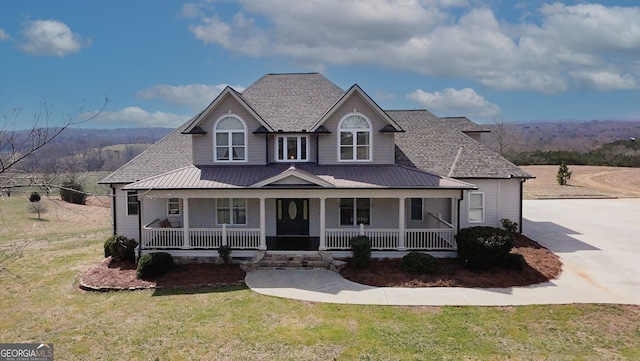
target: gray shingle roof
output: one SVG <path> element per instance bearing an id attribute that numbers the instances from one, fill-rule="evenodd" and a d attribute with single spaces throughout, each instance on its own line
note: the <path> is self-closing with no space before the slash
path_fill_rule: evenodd
<path id="1" fill-rule="evenodd" d="M 300 74 L 268 74 L 257 81 L 243 92 L 242 96 L 253 109 L 270 125 L 276 130 L 295 131 L 308 130 L 343 95 L 344 91 L 319 73 L 302 73 Z"/>
<path id="2" fill-rule="evenodd" d="M 458 117 L 453 121 L 447 118 L 439 118 L 425 110 L 414 110 L 410 111 L 387 111 L 387 113 L 405 129 L 407 133 L 399 133 L 395 135 L 396 145 L 396 156 L 399 163 L 455 178 L 509 178 L 514 177 L 531 178 L 532 176 L 478 142 L 463 133 L 463 131 L 473 131 L 465 121 L 460 121 Z"/>
<path id="3" fill-rule="evenodd" d="M 398 165 L 364 165 L 355 167 L 342 165 L 332 166 L 326 166 L 310 164 L 299 164 L 294 166 L 308 174 L 313 175 L 338 188 L 425 188 L 468 189 L 476 187 L 461 181 Z M 126 186 L 125 189 L 135 190 L 158 189 L 216 189 L 249 187 L 255 184 L 275 176 L 288 170 L 290 165 L 280 165 L 230 166 L 208 166 L 204 167 L 188 166 L 142 180 Z"/>

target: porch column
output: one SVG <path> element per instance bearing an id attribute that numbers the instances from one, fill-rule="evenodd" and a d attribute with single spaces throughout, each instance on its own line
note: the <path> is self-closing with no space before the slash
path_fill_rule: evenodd
<path id="1" fill-rule="evenodd" d="M 325 250 L 327 249 L 326 244 L 326 198 L 322 197 L 320 199 L 320 226 L 319 245 L 319 249 L 320 251 Z"/>
<path id="2" fill-rule="evenodd" d="M 191 248 L 190 244 L 189 229 L 189 203 L 188 198 L 184 198 L 182 199 L 183 203 L 183 248 Z"/>
<path id="3" fill-rule="evenodd" d="M 405 197 L 400 197 L 399 200 L 399 224 L 398 231 L 399 229 L 398 242 L 398 251 L 402 251 L 406 250 L 405 241 L 405 222 L 406 224 L 405 215 Z"/>
<path id="4" fill-rule="evenodd" d="M 259 250 L 265 250 L 267 249 L 266 242 L 266 199 L 263 197 L 260 198 L 260 239 Z"/>

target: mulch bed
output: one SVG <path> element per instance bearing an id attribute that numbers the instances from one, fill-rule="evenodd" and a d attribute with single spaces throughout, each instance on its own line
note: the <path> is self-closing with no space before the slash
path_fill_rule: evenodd
<path id="1" fill-rule="evenodd" d="M 115 262 L 108 257 L 95 267 L 86 272 L 80 279 L 80 288 L 87 290 L 99 291 L 128 290 L 158 288 L 188 288 L 242 284 L 246 273 L 237 265 L 222 265 L 206 263 L 181 264 L 175 265 L 174 269 L 166 274 L 155 279 L 141 280 L 136 278 L 136 265 L 131 262 Z"/>
<path id="2" fill-rule="evenodd" d="M 491 269 L 486 271 L 474 272 L 465 268 L 457 259 L 445 258 L 438 259 L 439 269 L 436 273 L 425 275 L 413 275 L 405 273 L 401 270 L 401 259 L 370 260 L 369 265 L 363 269 L 358 269 L 348 266 L 340 272 L 342 276 L 352 281 L 373 286 L 390 287 L 463 287 L 500 288 L 516 286 L 525 286 L 545 282 L 558 278 L 562 270 L 562 264 L 558 256 L 536 242 L 522 235 L 517 235 L 515 241 L 515 246 L 511 253 L 518 253 L 524 256 L 528 264 L 521 272 L 502 268 Z"/>
<path id="3" fill-rule="evenodd" d="M 398 287 L 480 287 L 484 288 L 522 286 L 546 282 L 559 276 L 562 270 L 562 264 L 558 256 L 525 236 L 517 236 L 513 252 L 524 255 L 528 265 L 523 271 L 515 271 L 504 269 L 494 269 L 482 272 L 473 272 L 464 268 L 456 259 L 445 258 L 438 260 L 440 266 L 437 273 L 428 275 L 410 275 L 400 270 L 401 259 L 371 259 L 366 269 L 357 269 L 348 266 L 340 272 L 342 276 L 355 282 L 375 286 Z M 152 280 L 137 280 L 135 265 L 130 262 L 112 262 L 111 258 L 107 258 L 95 267 L 86 272 L 81 278 L 80 287 L 86 290 L 100 291 L 127 290 L 173 287 L 180 288 L 190 288 L 239 284 L 244 283 L 245 273 L 238 265 L 198 264 L 178 264 L 172 271 L 165 275 Z"/>

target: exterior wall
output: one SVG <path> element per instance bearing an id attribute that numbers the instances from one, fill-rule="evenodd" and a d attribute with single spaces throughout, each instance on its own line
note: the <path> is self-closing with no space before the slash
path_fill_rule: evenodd
<path id="1" fill-rule="evenodd" d="M 207 117 L 201 124 L 201 128 L 208 132 L 206 135 L 193 135 L 192 141 L 193 145 L 193 161 L 194 165 L 232 164 L 232 165 L 243 164 L 257 165 L 266 164 L 266 138 L 264 134 L 252 134 L 261 124 L 238 102 L 230 96 L 227 96 Z M 247 162 L 222 162 L 216 163 L 214 160 L 214 136 L 215 138 L 214 126 L 217 120 L 224 115 L 230 113 L 236 115 L 243 119 L 247 127 L 246 132 L 247 138 L 246 142 L 247 150 L 246 154 L 247 158 Z"/>
<path id="2" fill-rule="evenodd" d="M 399 218 L 398 204 L 399 204 L 397 199 L 378 198 L 371 198 L 371 216 L 370 225 L 364 227 L 375 228 L 398 228 L 399 224 L 398 220 Z M 325 205 L 327 214 L 326 215 L 326 228 L 350 227 L 348 226 L 340 226 L 340 202 L 339 198 L 327 198 Z"/>
<path id="3" fill-rule="evenodd" d="M 116 200 L 115 221 L 116 227 L 115 232 L 119 235 L 123 235 L 138 241 L 140 241 L 138 215 L 127 215 L 127 192 L 122 190 L 123 185 L 114 185 Z"/>
<path id="4" fill-rule="evenodd" d="M 429 213 L 435 216 L 441 215 L 442 219 L 450 223 L 452 222 L 451 198 L 423 198 L 423 220 L 411 220 L 411 200 L 409 197 L 405 202 L 405 213 L 407 221 L 406 226 L 408 228 L 438 228 L 438 223 L 433 217 L 429 217 L 428 214 Z"/>
<path id="5" fill-rule="evenodd" d="M 380 133 L 379 130 L 383 128 L 387 123 L 378 115 L 360 95 L 355 93 L 325 121 L 324 126 L 332 132 L 331 134 L 322 134 L 318 136 L 319 147 L 318 160 L 319 164 L 347 164 L 351 163 L 364 164 L 395 164 L 395 142 L 393 133 Z M 338 161 L 338 141 L 339 133 L 337 128 L 339 123 L 343 116 L 354 111 L 354 109 L 368 118 L 372 124 L 371 135 L 371 154 L 372 160 L 365 162 L 360 161 L 356 162 L 348 162 Z"/>
<path id="6" fill-rule="evenodd" d="M 469 222 L 469 197 L 467 193 L 460 207 L 460 228 L 464 228 L 481 225 L 497 227 L 501 227 L 500 219 L 507 218 L 515 222 L 520 223 L 520 204 L 521 200 L 520 187 L 520 179 L 465 179 L 466 182 L 472 183 L 479 187 L 478 192 L 484 192 L 484 222 L 480 223 L 473 222 Z"/>

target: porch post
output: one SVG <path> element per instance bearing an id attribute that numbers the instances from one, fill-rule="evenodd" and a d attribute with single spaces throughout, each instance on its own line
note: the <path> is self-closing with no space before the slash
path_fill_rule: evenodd
<path id="1" fill-rule="evenodd" d="M 326 202 L 325 204 L 326 198 L 322 197 L 320 199 L 320 226 L 319 245 L 319 249 L 320 251 L 325 250 L 327 249 L 326 244 Z"/>
<path id="2" fill-rule="evenodd" d="M 260 239 L 259 250 L 265 250 L 267 249 L 266 242 L 266 199 L 263 197 L 260 198 Z"/>
<path id="3" fill-rule="evenodd" d="M 181 199 L 183 200 L 183 248 L 191 248 L 190 244 L 189 229 L 190 225 L 189 224 L 189 203 L 188 198 L 184 197 L 186 198 Z"/>
<path id="4" fill-rule="evenodd" d="M 405 215 L 405 198 L 400 196 L 399 201 L 399 224 L 398 231 L 399 229 L 398 240 L 398 251 L 402 251 L 406 250 L 405 241 L 405 222 L 406 224 Z"/>

